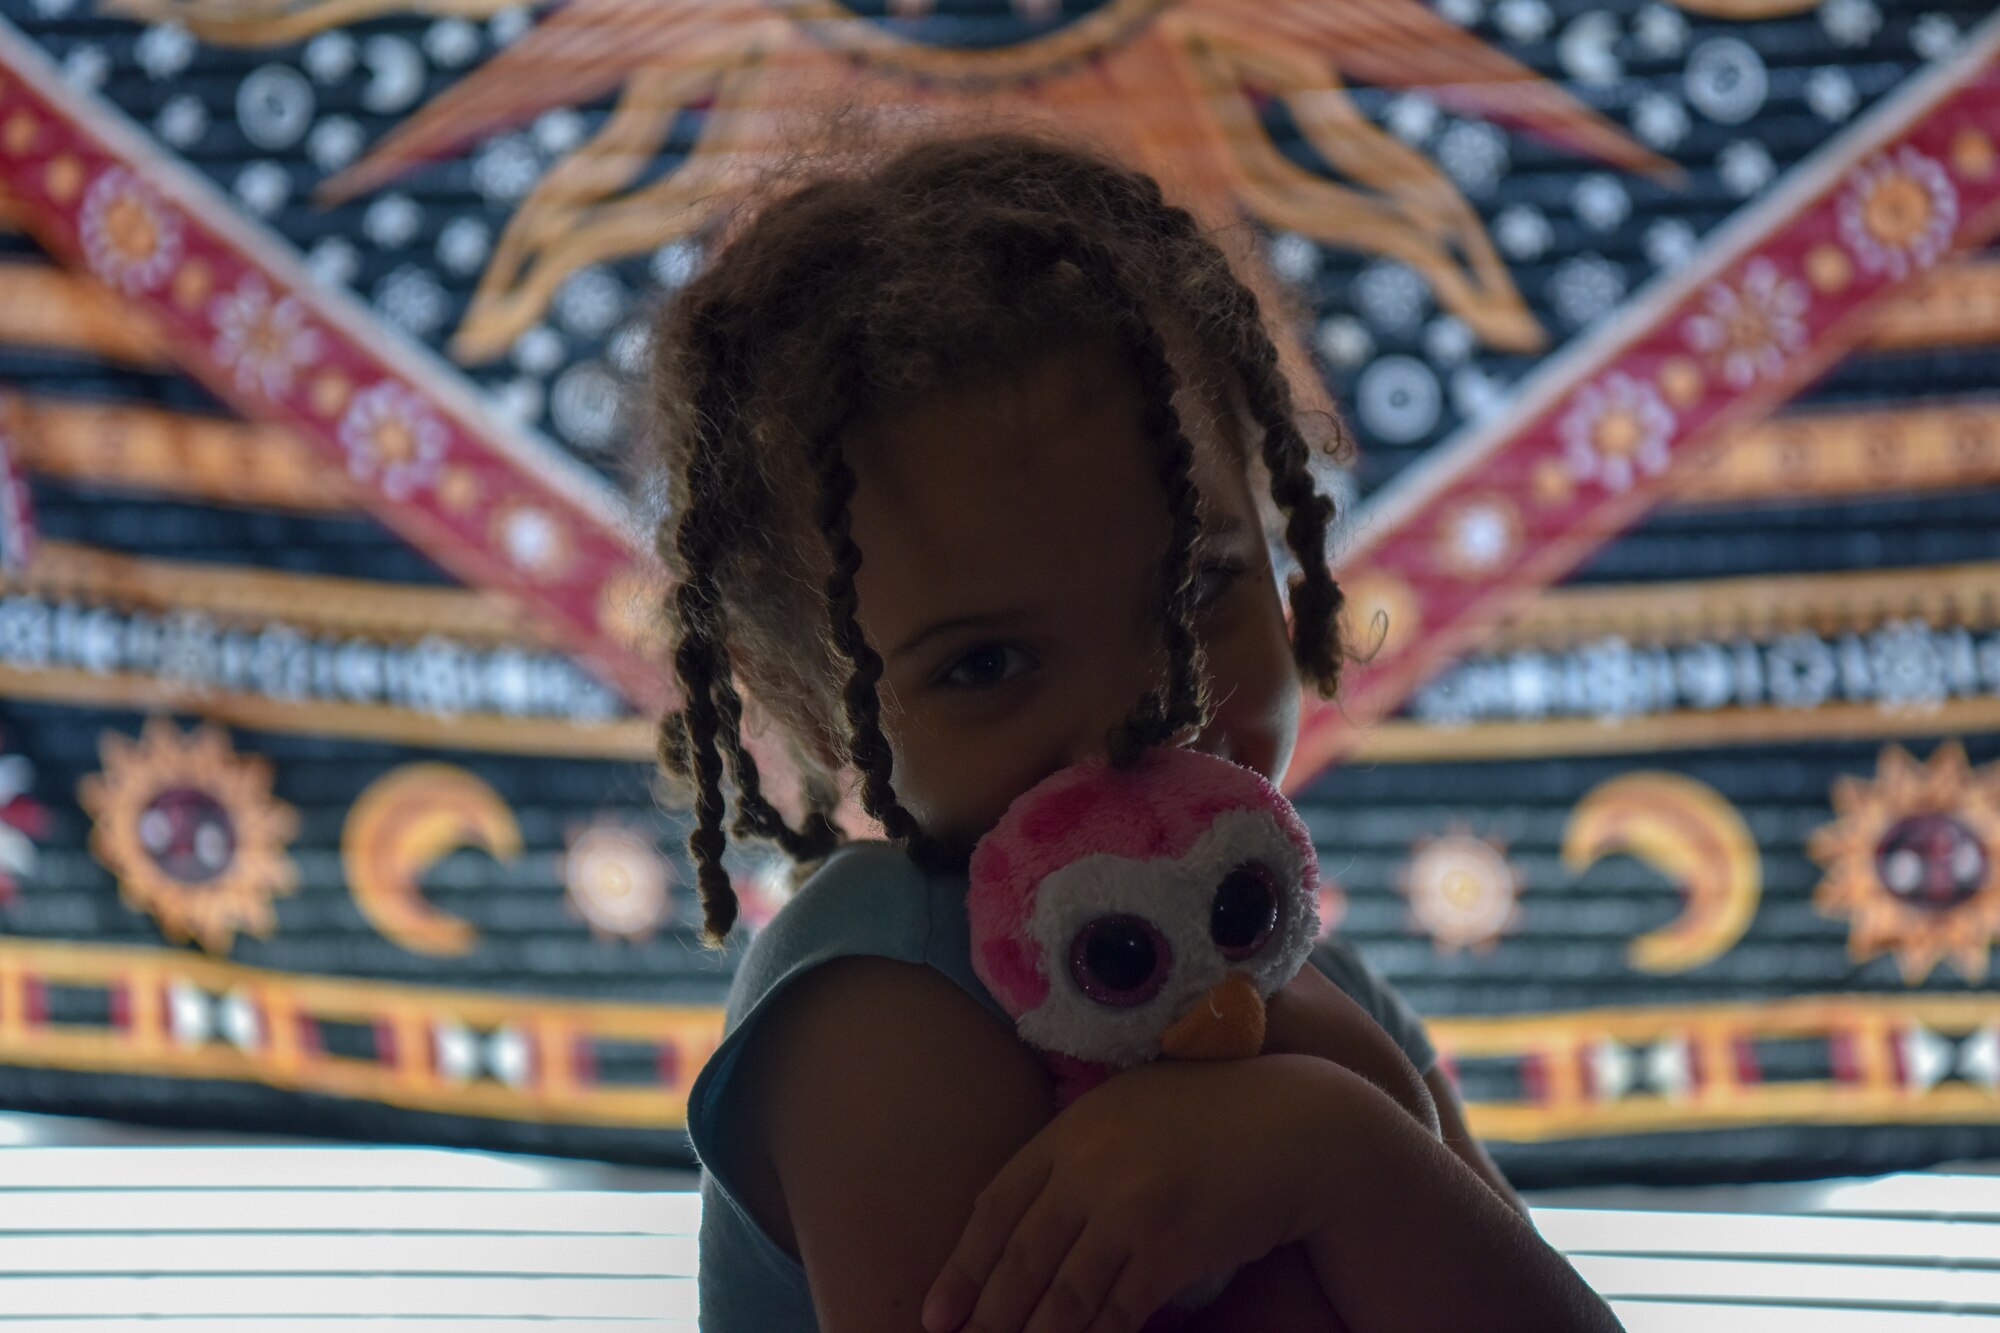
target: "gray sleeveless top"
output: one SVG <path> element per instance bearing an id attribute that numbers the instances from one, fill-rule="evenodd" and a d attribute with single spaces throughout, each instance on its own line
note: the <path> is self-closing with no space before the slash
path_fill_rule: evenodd
<path id="1" fill-rule="evenodd" d="M 687 1117 L 690 1139 L 702 1166 L 697 1292 L 702 1333 L 818 1333 L 804 1268 L 759 1225 L 742 1204 L 732 1169 L 732 1130 L 743 1121 L 732 1104 L 732 1074 L 776 996 L 814 967 L 835 958 L 865 954 L 932 966 L 1010 1026 L 1013 1022 L 971 970 L 964 875 L 927 875 L 890 843 L 854 843 L 834 853 L 752 942 L 736 971 L 727 1000 L 723 1040 L 691 1088 Z M 1423 1074 L 1437 1059 L 1418 1018 L 1348 945 L 1330 938 L 1315 948 L 1310 961 L 1381 1024 Z"/>

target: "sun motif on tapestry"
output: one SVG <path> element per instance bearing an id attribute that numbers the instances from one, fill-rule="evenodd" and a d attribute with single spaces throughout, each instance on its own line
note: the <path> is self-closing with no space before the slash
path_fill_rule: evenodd
<path id="1" fill-rule="evenodd" d="M 570 833 L 561 871 L 569 909 L 587 925 L 594 939 L 605 943 L 621 940 L 645 943 L 674 918 L 674 904 L 670 891 L 677 877 L 671 863 L 659 853 L 655 838 L 644 828 L 630 826 L 614 816 L 603 816 Z"/>
<path id="2" fill-rule="evenodd" d="M 1418 840 L 1399 876 L 1399 887 L 1409 903 L 1412 924 L 1428 934 L 1438 954 L 1462 952 L 1491 953 L 1501 936 L 1517 927 L 1521 918 L 1519 899 L 1524 886 L 1521 873 L 1508 857 L 1505 843 L 1476 836 L 1461 826 L 1443 835 Z"/>
<path id="3" fill-rule="evenodd" d="M 205 724 L 186 734 L 165 718 L 153 718 L 136 741 L 110 730 L 99 738 L 103 770 L 81 779 L 78 802 L 94 821 L 89 845 L 97 860 L 114 874 L 126 905 L 151 916 L 169 941 L 193 941 L 210 954 L 227 955 L 239 931 L 266 938 L 277 928 L 271 899 L 295 891 L 299 875 L 285 849 L 299 829 L 296 810 L 273 796 L 271 763 L 260 755 L 235 753 L 224 731 Z"/>
<path id="4" fill-rule="evenodd" d="M 1940 960 L 1949 959 L 1965 982 L 1979 984 L 1987 977 L 1991 945 L 2000 928 L 2000 763 L 1972 769 L 1961 744 L 1942 744 L 1925 764 L 1894 745 L 1882 751 L 1874 781 L 1840 778 L 1831 794 L 1838 819 L 1812 833 L 1807 853 L 1829 872 L 1814 891 L 1814 906 L 1824 915 L 1850 918 L 1849 955 L 1859 963 L 1887 951 L 1895 955 L 1905 984 L 1920 984 Z"/>
<path id="5" fill-rule="evenodd" d="M 701 237 L 720 206 L 799 140 L 800 128 L 839 122 L 850 107 L 892 108 L 894 117 L 1052 125 L 1150 172 L 1211 228 L 1251 220 L 1333 247 L 1401 261 L 1423 275 L 1442 305 L 1493 348 L 1532 353 L 1547 343 L 1472 206 L 1433 160 L 1372 124 L 1350 95 L 1351 85 L 1418 91 L 1456 113 L 1484 118 L 1624 170 L 1676 179 L 1678 170 L 1553 83 L 1411 0 L 1020 0 L 972 7 L 906 0 L 572 0 L 544 14 L 530 33 L 412 114 L 321 190 L 325 201 L 348 199 L 547 111 L 619 95 L 600 128 L 553 167 L 508 221 L 450 347 L 463 363 L 495 359 L 541 316 L 564 279 L 581 268 Z M 108 7 L 134 17 L 177 21 L 205 40 L 236 45 L 275 44 L 396 10 L 487 16 L 506 6 L 502 0 L 114 0 Z M 1288 333 L 1280 350 L 1295 384 L 1318 393 L 1302 344 Z M 1279 147 L 1266 125 L 1281 112 L 1316 161 L 1303 164 Z M 1275 278 L 1254 260 L 1245 274 L 1263 299 L 1277 298 Z M 693 148 L 674 165 L 668 147 L 694 123 Z"/>

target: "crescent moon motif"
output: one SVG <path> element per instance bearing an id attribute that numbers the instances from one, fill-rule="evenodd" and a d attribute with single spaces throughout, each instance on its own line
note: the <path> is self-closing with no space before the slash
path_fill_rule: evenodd
<path id="1" fill-rule="evenodd" d="M 1704 783 L 1667 771 L 1642 771 L 1607 780 L 1588 793 L 1571 812 L 1562 847 L 1563 863 L 1574 874 L 1580 874 L 1608 854 L 1625 853 L 1660 871 L 1681 890 L 1685 901 L 1683 913 L 1665 926 L 1632 939 L 1627 960 L 1636 969 L 1654 973 L 1684 972 L 1720 956 L 1738 941 L 1751 923 L 1761 896 L 1761 862 L 1756 843 L 1740 814 L 1726 798 Z"/>
<path id="2" fill-rule="evenodd" d="M 479 935 L 472 923 L 437 910 L 422 899 L 420 881 L 423 871 L 458 847 L 474 846 L 505 862 L 523 850 L 519 827 L 505 801 L 483 780 L 458 766 L 427 762 L 399 766 L 369 786 L 351 808 L 342 833 L 342 861 L 351 894 L 362 913 L 382 935 L 414 953 L 455 957 L 472 951 Z"/>

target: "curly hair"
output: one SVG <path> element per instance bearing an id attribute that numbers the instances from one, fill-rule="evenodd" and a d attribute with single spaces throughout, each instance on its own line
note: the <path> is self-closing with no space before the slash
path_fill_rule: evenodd
<path id="1" fill-rule="evenodd" d="M 1095 336 L 1123 349 L 1138 381 L 1172 523 L 1160 575 L 1168 676 L 1106 740 L 1115 763 L 1207 719 L 1200 642 L 1195 632 L 1197 507 L 1190 445 L 1174 402 L 1182 384 L 1246 413 L 1261 435 L 1260 459 L 1296 570 L 1289 582 L 1292 653 L 1304 679 L 1331 698 L 1341 669 L 1340 595 L 1324 552 L 1334 504 L 1314 486 L 1309 445 L 1258 301 L 1189 212 L 1168 202 L 1156 181 L 1079 148 L 1029 134 L 985 132 L 925 138 L 873 163 L 825 170 L 768 198 L 730 234 L 704 270 L 662 309 L 654 337 L 653 439 L 666 475 L 667 510 L 655 543 L 675 582 L 665 614 L 683 704 L 660 720 L 659 755 L 664 775 L 693 797 L 695 824 L 688 841 L 703 909 L 703 944 L 720 949 L 738 914 L 725 855 L 725 773 L 735 792 L 734 836 L 774 841 L 797 862 L 816 862 L 840 844 L 830 757 L 859 774 L 862 807 L 921 860 L 939 853 L 895 795 L 877 685 L 884 667 L 859 624 L 855 574 L 862 560 L 848 524 L 855 479 L 844 449 L 857 432 L 936 388 L 1027 371 L 1059 343 Z M 806 782 L 804 825 L 795 829 L 767 797 L 745 739 L 745 699 L 774 718 Z M 1335 419 L 1331 447 L 1349 447 Z"/>

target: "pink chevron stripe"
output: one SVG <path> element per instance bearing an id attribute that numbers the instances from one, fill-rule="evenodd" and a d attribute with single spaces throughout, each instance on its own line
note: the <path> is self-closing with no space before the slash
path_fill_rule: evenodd
<path id="1" fill-rule="evenodd" d="M 378 323 L 348 295 L 315 285 L 287 244 L 238 214 L 210 184 L 158 148 L 108 104 L 68 87 L 43 55 L 9 25 L 0 22 L 0 181 L 44 247 L 113 287 L 162 329 L 178 362 L 248 419 L 285 423 L 351 479 L 370 512 L 458 578 L 509 595 L 557 649 L 570 653 L 644 709 L 666 701 L 661 665 L 646 658 L 620 619 L 643 569 L 640 543 L 624 506 L 606 484 L 544 442 L 495 418 L 455 371 L 433 353 Z"/>
<path id="2" fill-rule="evenodd" d="M 1354 519 L 1354 543 L 1336 564 L 1358 629 L 1386 611 L 1389 635 L 1371 660 L 1350 668 L 1338 707 L 1309 699 L 1286 788 L 1297 792 L 1358 742 L 1370 723 L 1387 716 L 1431 674 L 1645 513 L 1726 434 L 1768 415 L 1857 346 L 1880 303 L 1956 252 L 1979 246 L 2000 231 L 2000 16 L 1986 22 L 1950 63 L 1923 75 L 1798 169 L 1780 191 L 1724 228 L 1698 263 L 1636 297 L 1619 318 L 1539 369 L 1509 416 L 1444 445 Z"/>

